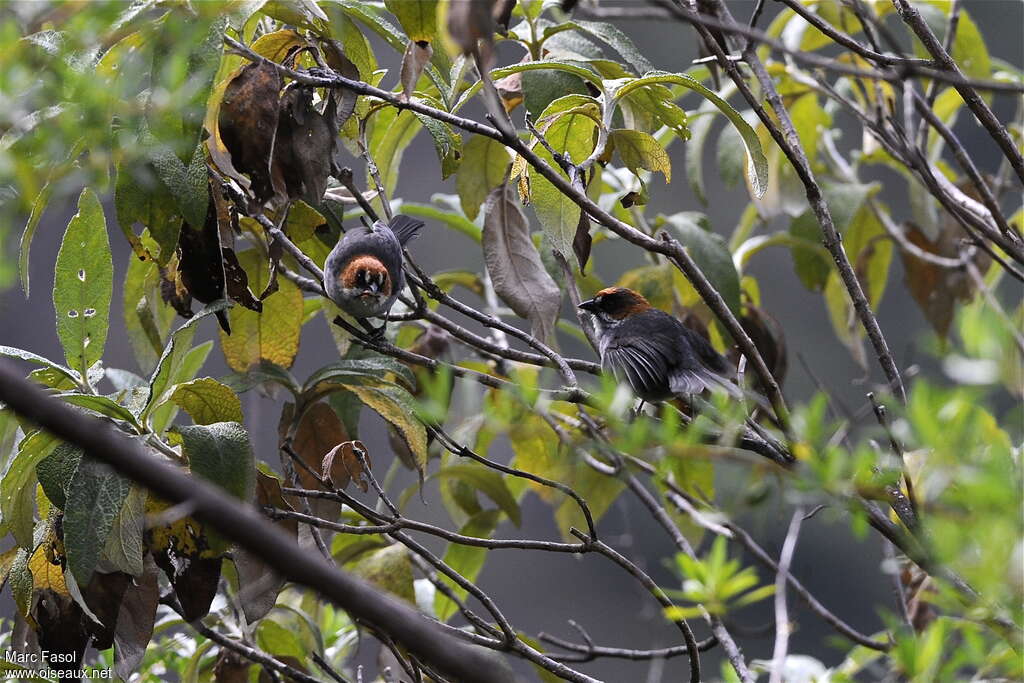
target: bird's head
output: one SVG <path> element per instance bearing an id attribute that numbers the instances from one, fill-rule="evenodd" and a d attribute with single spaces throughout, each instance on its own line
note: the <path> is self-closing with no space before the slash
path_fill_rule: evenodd
<path id="1" fill-rule="evenodd" d="M 651 305 L 641 294 L 631 289 L 620 287 L 611 287 L 599 291 L 594 298 L 580 303 L 578 308 L 592 313 L 606 323 L 614 324 L 630 316 L 650 309 Z"/>
<path id="2" fill-rule="evenodd" d="M 339 277 L 341 286 L 345 289 L 361 291 L 359 296 L 391 296 L 391 280 L 386 267 L 377 257 L 369 255 L 361 255 L 351 260 L 342 271 Z"/>

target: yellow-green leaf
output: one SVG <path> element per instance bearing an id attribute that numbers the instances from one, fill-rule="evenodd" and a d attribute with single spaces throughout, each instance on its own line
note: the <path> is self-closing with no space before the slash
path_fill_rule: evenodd
<path id="1" fill-rule="evenodd" d="M 611 131 L 610 140 L 619 154 L 627 168 L 635 174 L 640 168 L 654 172 L 659 171 L 663 173 L 667 183 L 671 181 L 671 163 L 667 153 L 654 137 L 641 131 L 625 129 L 618 129 Z"/>
<path id="2" fill-rule="evenodd" d="M 480 135 L 475 135 L 467 141 L 463 148 L 461 164 L 456 175 L 456 186 L 462 210 L 469 219 L 473 220 L 477 217 L 480 207 L 490 191 L 502 183 L 508 170 L 511 161 L 507 148 L 496 140 Z"/>
<path id="3" fill-rule="evenodd" d="M 395 15 L 409 39 L 416 42 L 425 41 L 433 41 L 437 34 L 436 20 L 438 0 L 385 0 L 385 7 Z"/>
<path id="4" fill-rule="evenodd" d="M 263 311 L 256 312 L 237 306 L 230 310 L 229 316 L 232 335 L 220 332 L 222 350 L 229 366 L 236 371 L 242 372 L 264 360 L 286 367 L 290 367 L 297 353 L 303 315 L 302 292 L 288 280 L 278 277 L 279 290 L 263 300 Z M 264 291 L 269 280 L 269 270 L 261 255 L 256 250 L 249 250 L 238 254 L 238 259 L 248 277 L 250 288 L 256 291 Z"/>
<path id="5" fill-rule="evenodd" d="M 206 425 L 218 422 L 243 422 L 241 403 L 235 392 L 225 385 L 210 377 L 204 377 L 177 386 L 170 398 L 191 416 L 195 424 Z"/>
<path id="6" fill-rule="evenodd" d="M 349 569 L 355 574 L 386 591 L 415 604 L 415 595 L 412 568 L 409 551 L 405 546 L 397 543 L 362 555 Z"/>
<path id="7" fill-rule="evenodd" d="M 405 441 L 416 460 L 417 467 L 422 471 L 427 462 L 427 437 L 425 428 L 415 416 L 415 401 L 408 392 L 397 385 L 382 384 L 374 386 L 365 386 L 351 385 L 345 386 L 346 390 L 356 395 L 362 403 L 369 407 L 394 426 Z"/>

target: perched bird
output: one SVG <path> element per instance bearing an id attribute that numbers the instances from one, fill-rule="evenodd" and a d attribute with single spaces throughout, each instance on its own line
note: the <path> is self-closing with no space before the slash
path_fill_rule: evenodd
<path id="1" fill-rule="evenodd" d="M 617 380 L 627 382 L 637 397 L 649 402 L 657 402 L 699 394 L 706 389 L 723 389 L 736 398 L 742 397 L 742 391 L 727 379 L 734 374 L 734 367 L 701 336 L 667 313 L 652 307 L 642 295 L 628 288 L 614 287 L 601 290 L 594 298 L 579 304 L 580 308 L 593 314 L 597 322 L 602 368 L 613 373 Z"/>
<path id="2" fill-rule="evenodd" d="M 382 332 L 384 327 L 374 330 L 365 322 L 365 318 L 385 316 L 406 284 L 402 262 L 402 247 L 418 234 L 425 222 L 403 215 L 395 215 L 388 224 L 378 220 L 369 227 L 360 226 L 347 231 L 331 251 L 326 260 L 324 275 L 324 286 L 329 297 L 337 306 L 376 333 Z"/>

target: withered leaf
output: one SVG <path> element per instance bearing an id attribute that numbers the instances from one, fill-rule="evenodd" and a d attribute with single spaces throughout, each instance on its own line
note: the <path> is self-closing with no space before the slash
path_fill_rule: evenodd
<path id="1" fill-rule="evenodd" d="M 309 407 L 301 417 L 295 430 L 292 445 L 295 452 L 313 472 L 319 472 L 322 464 L 323 455 L 339 443 L 350 440 L 347 431 L 335 412 L 327 403 L 319 402 Z M 341 505 L 331 500 L 312 499 L 310 503 L 313 513 L 324 518 L 336 518 Z M 295 469 L 299 485 L 306 489 L 323 490 L 322 484 L 305 468 L 296 464 Z M 288 402 L 283 409 L 279 427 L 279 435 L 283 439 L 292 427 L 294 416 L 294 405 Z M 296 506 L 298 502 L 290 495 L 284 498 Z"/>
<path id="2" fill-rule="evenodd" d="M 402 85 L 402 97 L 406 102 L 410 99 L 421 74 L 433 55 L 433 49 L 429 42 L 425 41 L 414 42 L 410 39 L 403 57 L 400 74 L 400 81 Z"/>
<path id="3" fill-rule="evenodd" d="M 248 286 L 248 277 L 241 265 L 233 249 L 222 246 L 221 251 L 227 295 L 245 308 L 258 312 L 262 312 L 262 297 L 258 300 Z"/>
<path id="4" fill-rule="evenodd" d="M 578 262 L 581 274 L 585 274 L 585 269 L 590 257 L 592 246 L 592 236 L 590 232 L 590 222 L 586 212 L 581 212 L 579 223 L 577 227 L 572 246 L 573 250 Z"/>
<path id="5" fill-rule="evenodd" d="M 346 56 L 340 43 L 334 39 L 320 38 L 320 46 L 326 63 L 343 77 L 353 80 L 362 80 L 361 74 L 355 64 Z M 328 96 L 333 102 L 333 111 L 334 115 L 332 123 L 335 134 L 341 128 L 354 112 L 358 95 L 353 91 L 343 88 L 332 88 Z"/>
<path id="6" fill-rule="evenodd" d="M 182 608 L 183 618 L 188 622 L 192 622 L 205 616 L 208 612 L 217 591 L 221 570 L 221 557 L 208 558 L 197 555 L 185 556 L 166 550 L 154 553 L 154 560 L 168 578 L 174 590 L 175 595 Z"/>
<path id="7" fill-rule="evenodd" d="M 776 319 L 762 310 L 748 303 L 740 320 L 741 326 L 751 339 L 764 360 L 768 369 L 779 385 L 782 384 L 788 369 L 787 346 L 783 329 Z M 765 393 L 765 388 L 755 373 L 751 372 L 748 365 L 748 376 L 755 378 L 755 386 L 759 392 Z M 738 347 L 734 347 L 728 355 L 734 366 L 738 365 L 740 355 Z"/>
<path id="8" fill-rule="evenodd" d="M 359 453 L 366 459 L 367 467 L 371 466 L 368 450 L 360 440 L 342 442 L 327 452 L 322 461 L 322 476 L 335 487 L 342 489 L 346 488 L 350 481 L 354 481 L 364 493 L 368 491 L 369 483 L 365 477 L 363 464 L 358 456 Z"/>
<path id="9" fill-rule="evenodd" d="M 302 199 L 317 206 L 322 199 L 326 188 L 337 137 L 326 117 L 313 106 L 313 88 L 291 87 L 281 99 L 281 108 L 271 170 L 274 185 L 291 199 Z"/>
<path id="10" fill-rule="evenodd" d="M 214 683 L 247 683 L 249 669 L 252 663 L 232 651 L 225 648 L 221 648 L 213 669 Z"/>
<path id="11" fill-rule="evenodd" d="M 119 615 L 119 608 L 132 581 L 132 577 L 128 573 L 120 572 L 104 573 L 94 572 L 90 581 L 83 594 L 87 606 L 99 620 L 99 624 L 88 618 L 86 624 L 92 638 L 92 646 L 99 650 L 104 650 L 113 646 L 116 625 Z"/>
<path id="12" fill-rule="evenodd" d="M 230 153 L 232 162 L 237 170 L 249 174 L 257 202 L 261 203 L 273 197 L 276 189 L 271 179 L 271 164 L 280 115 L 279 93 L 283 85 L 283 80 L 275 67 L 265 61 L 246 65 L 227 86 L 220 107 L 218 126 L 222 140 Z"/>
<path id="13" fill-rule="evenodd" d="M 561 297 L 559 288 L 545 268 L 530 236 L 528 221 L 506 183 L 492 190 L 485 204 L 482 240 L 485 264 L 494 284 L 495 292 L 518 315 L 530 320 L 533 335 L 547 342 L 552 340 Z"/>
<path id="14" fill-rule="evenodd" d="M 206 222 L 201 230 L 191 229 L 187 223 L 183 224 L 178 246 L 178 270 L 180 282 L 191 298 L 204 303 L 209 303 L 223 298 L 225 293 L 225 273 L 217 215 L 213 201 L 209 203 Z M 231 334 L 226 311 L 217 311 L 217 318 L 225 332 Z M 175 294 L 176 298 L 169 299 L 173 306 L 176 299 L 183 304 L 185 299 Z M 185 317 L 191 317 L 190 302 L 188 315 L 184 315 L 182 308 L 174 307 Z M 161 290 L 168 301 L 169 288 Z"/>
<path id="15" fill-rule="evenodd" d="M 69 597 L 49 589 L 44 589 L 37 592 L 32 614 L 37 626 L 36 633 L 41 651 L 48 653 L 48 661 L 53 668 L 79 669 L 90 637 L 86 622 L 87 618 L 80 606 Z"/>
<path id="16" fill-rule="evenodd" d="M 126 590 L 120 603 L 114 633 L 115 673 L 125 681 L 137 671 L 152 636 L 159 600 L 158 568 L 150 555 L 145 556 L 143 574 Z"/>
<path id="17" fill-rule="evenodd" d="M 500 79 L 494 82 L 495 87 L 502 101 L 503 106 L 506 112 L 510 112 L 516 107 L 524 101 L 524 97 L 522 87 L 522 72 L 518 72 Z"/>
<path id="18" fill-rule="evenodd" d="M 900 254 L 904 267 L 904 281 L 914 299 L 937 334 L 944 339 L 948 334 L 958 301 L 969 301 L 973 295 L 973 284 L 967 272 L 961 268 L 947 268 L 924 260 L 901 248 Z M 949 258 L 959 257 L 959 243 L 962 233 L 953 221 L 945 221 L 941 233 L 932 241 L 915 225 L 908 223 L 905 227 L 905 233 L 908 240 L 925 252 Z M 990 256 L 978 249 L 973 261 L 982 273 L 986 271 L 990 262 Z"/>
<path id="19" fill-rule="evenodd" d="M 492 15 L 495 23 L 495 27 L 503 36 L 507 34 L 512 13 L 516 5 L 516 0 L 496 0 L 493 7 Z"/>
<path id="20" fill-rule="evenodd" d="M 285 582 L 284 578 L 274 571 L 256 555 L 241 548 L 236 548 L 233 557 L 239 577 L 239 601 L 248 623 L 254 623 L 264 616 L 272 609 Z M 284 499 L 279 479 L 257 470 L 256 493 L 256 503 L 261 509 L 267 507 L 285 510 L 293 510 L 292 506 Z M 293 539 L 298 537 L 298 522 L 294 519 L 275 520 L 276 525 L 287 532 Z"/>

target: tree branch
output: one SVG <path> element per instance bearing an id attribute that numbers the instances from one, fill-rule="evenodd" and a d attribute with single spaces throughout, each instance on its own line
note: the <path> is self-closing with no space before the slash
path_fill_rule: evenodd
<path id="1" fill-rule="evenodd" d="M 33 384 L 23 379 L 5 362 L 0 364 L 0 400 L 20 416 L 114 468 L 118 472 L 173 503 L 187 502 L 195 508 L 192 515 L 238 545 L 255 554 L 285 578 L 313 589 L 353 615 L 376 625 L 437 669 L 460 680 L 484 683 L 511 680 L 478 651 L 451 637 L 409 606 L 338 569 L 319 555 L 304 551 L 278 527 L 263 518 L 254 508 L 236 501 L 213 485 L 153 458 L 101 421 L 77 412 L 60 401 L 47 396 Z"/>

